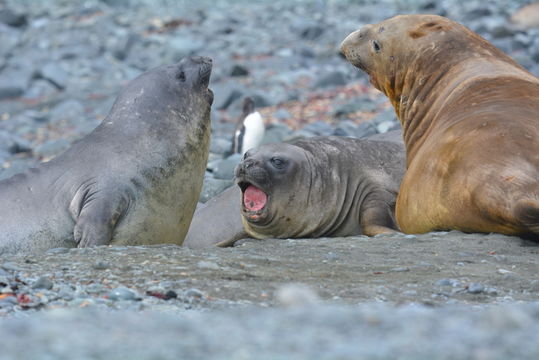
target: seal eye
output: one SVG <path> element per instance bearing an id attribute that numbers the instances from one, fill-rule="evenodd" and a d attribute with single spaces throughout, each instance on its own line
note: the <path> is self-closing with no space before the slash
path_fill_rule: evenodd
<path id="1" fill-rule="evenodd" d="M 180 80 L 181 82 L 185 82 L 186 80 L 185 72 L 183 71 L 182 71 L 176 75 L 176 78 Z"/>
<path id="2" fill-rule="evenodd" d="M 379 44 L 376 40 L 373 40 L 372 43 L 373 48 L 376 53 L 380 52 L 381 48 Z"/>
<path id="3" fill-rule="evenodd" d="M 270 161 L 275 168 L 280 169 L 284 168 L 285 164 L 285 162 L 281 159 L 276 157 L 272 157 Z"/>

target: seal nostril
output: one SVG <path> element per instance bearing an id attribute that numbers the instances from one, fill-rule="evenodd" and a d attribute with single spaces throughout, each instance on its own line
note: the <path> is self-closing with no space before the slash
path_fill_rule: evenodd
<path id="1" fill-rule="evenodd" d="M 177 75 L 176 73 L 176 78 L 180 80 L 181 82 L 185 82 L 186 80 L 185 72 L 184 71 L 180 71 Z"/>

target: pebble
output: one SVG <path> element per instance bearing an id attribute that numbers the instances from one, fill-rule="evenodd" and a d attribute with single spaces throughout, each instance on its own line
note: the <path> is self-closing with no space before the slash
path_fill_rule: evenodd
<path id="1" fill-rule="evenodd" d="M 201 261 L 199 262 L 198 262 L 197 266 L 199 269 L 218 270 L 220 269 L 219 265 L 213 262 L 205 261 Z"/>
<path id="2" fill-rule="evenodd" d="M 96 270 L 105 270 L 109 268 L 110 268 L 110 264 L 106 262 L 102 261 L 98 261 L 92 265 L 92 268 Z"/>
<path id="3" fill-rule="evenodd" d="M 477 294 L 481 293 L 485 291 L 485 287 L 483 284 L 479 283 L 470 283 L 467 288 L 467 292 L 473 294 Z"/>
<path id="4" fill-rule="evenodd" d="M 225 159 L 218 162 L 213 173 L 213 174 L 216 179 L 231 180 L 234 178 L 234 171 L 236 167 L 242 158 L 242 154 L 233 154 Z"/>
<path id="5" fill-rule="evenodd" d="M 276 290 L 275 297 L 277 301 L 281 306 L 286 307 L 296 307 L 311 306 L 315 305 L 321 301 L 317 293 L 312 289 L 310 287 L 303 284 L 286 284 L 288 285 L 283 285 Z"/>
<path id="6" fill-rule="evenodd" d="M 204 296 L 203 292 L 195 288 L 191 288 L 185 292 L 185 296 L 189 298 L 202 299 L 204 298 Z"/>
<path id="7" fill-rule="evenodd" d="M 126 300 L 135 300 L 136 298 L 136 293 L 131 290 L 125 287 L 117 287 L 109 292 L 107 297 L 111 300 L 115 301 Z"/>
<path id="8" fill-rule="evenodd" d="M 34 283 L 32 287 L 34 289 L 41 289 L 50 290 L 53 288 L 54 284 L 48 277 L 42 276 L 43 277 L 39 277 Z"/>

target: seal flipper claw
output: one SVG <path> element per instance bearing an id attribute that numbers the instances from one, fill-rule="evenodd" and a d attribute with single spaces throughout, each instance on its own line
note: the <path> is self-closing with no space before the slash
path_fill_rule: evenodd
<path id="1" fill-rule="evenodd" d="M 110 244 L 115 226 L 122 215 L 128 209 L 128 201 L 126 197 L 120 196 L 116 193 L 112 195 L 108 194 L 101 194 L 97 197 L 95 192 L 91 192 L 86 189 L 84 192 L 77 192 L 71 204 L 70 209 L 72 216 L 75 221 L 74 234 L 74 239 L 78 247 L 87 247 Z"/>

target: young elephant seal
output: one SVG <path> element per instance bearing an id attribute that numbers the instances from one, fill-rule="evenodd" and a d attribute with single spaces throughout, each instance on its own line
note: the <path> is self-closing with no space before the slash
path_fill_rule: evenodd
<path id="1" fill-rule="evenodd" d="M 396 209 L 397 223 L 405 233 L 421 233 L 437 230 L 455 229 L 468 232 L 496 232 L 511 235 L 536 236 L 539 231 L 539 80 L 491 44 L 464 26 L 443 17 L 432 15 L 406 15 L 392 18 L 375 25 L 369 25 L 349 35 L 340 46 L 348 61 L 368 74 L 372 84 L 389 98 L 402 125 L 407 154 L 407 170 L 400 189 Z"/>
<path id="2" fill-rule="evenodd" d="M 394 206 L 405 166 L 405 156 L 403 143 L 339 137 L 315 137 L 295 141 L 291 143 L 267 144 L 248 151 L 236 169 L 236 181 L 239 186 L 228 190 L 196 213 L 184 245 L 191 247 L 202 247 L 214 244 L 228 245 L 243 237 L 272 238 L 334 237 L 364 234 L 370 236 L 397 231 L 397 227 L 394 218 Z"/>
<path id="3" fill-rule="evenodd" d="M 0 254 L 35 252 L 57 247 L 83 247 L 107 244 L 130 244 L 182 243 L 193 214 L 201 187 L 208 155 L 210 128 L 210 111 L 213 95 L 208 87 L 212 64 L 209 58 L 191 57 L 169 66 L 163 66 L 147 72 L 130 82 L 117 98 L 109 114 L 95 130 L 55 159 L 25 173 L 17 175 L 0 183 Z"/>

